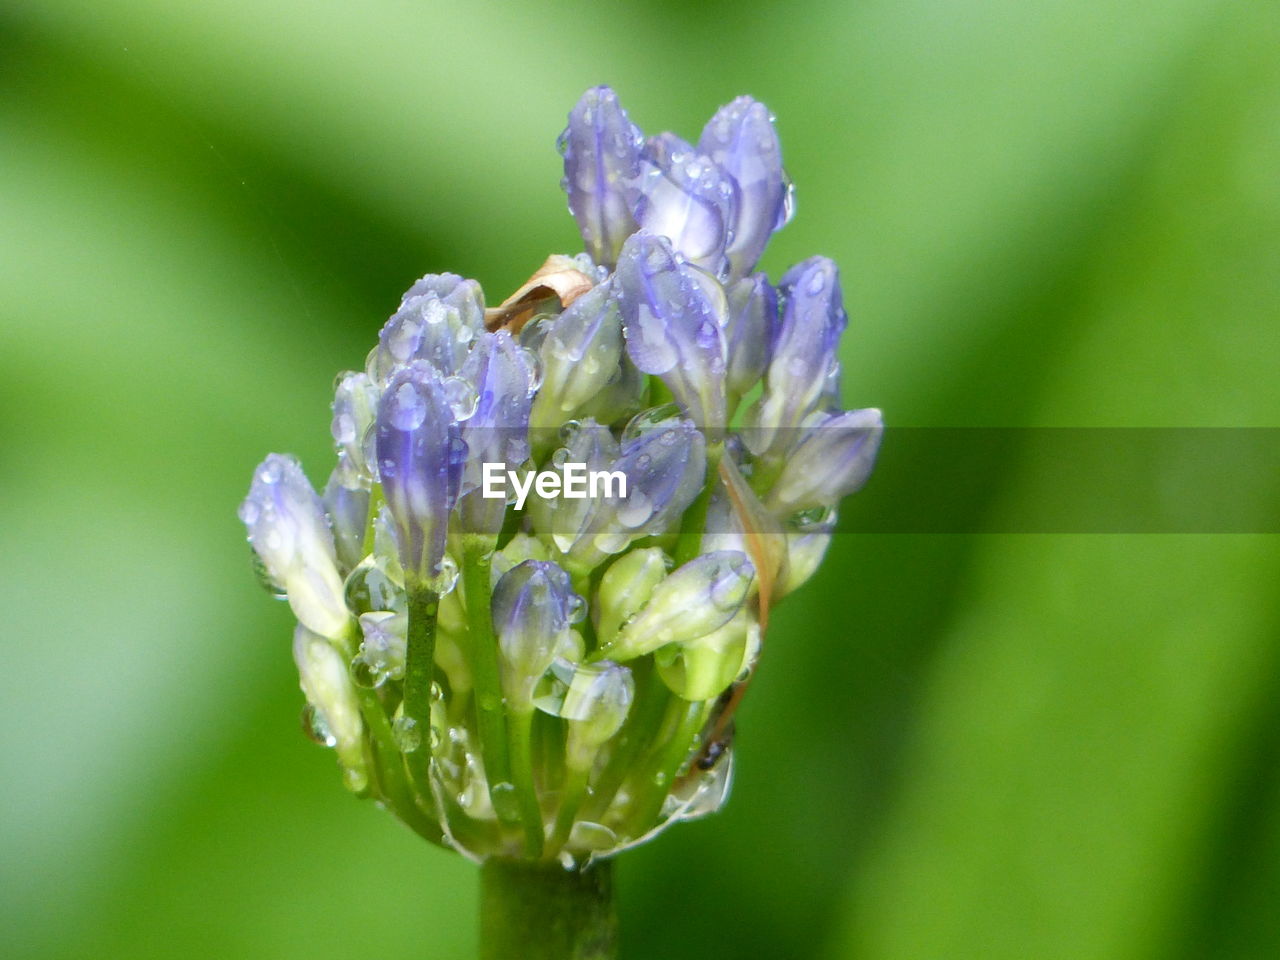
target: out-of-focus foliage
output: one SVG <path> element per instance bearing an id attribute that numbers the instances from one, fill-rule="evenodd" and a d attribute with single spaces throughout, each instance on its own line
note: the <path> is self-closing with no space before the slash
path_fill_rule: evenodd
<path id="1" fill-rule="evenodd" d="M 26 0 L 0 8 L 0 474 L 6 692 L 0 703 L 0 953 L 7 957 L 467 957 L 473 952 L 474 871 L 343 792 L 331 758 L 301 737 L 286 612 L 254 587 L 234 508 L 263 449 L 292 450 L 307 464 L 328 462 L 327 408 L 334 371 L 354 367 L 410 280 L 430 270 L 477 276 L 496 303 L 551 252 L 577 250 L 552 140 L 582 88 L 609 81 L 646 128 L 694 131 L 717 105 L 748 91 L 775 109 L 800 208 L 765 260 L 772 273 L 817 250 L 841 262 L 851 323 L 845 359 L 848 404 L 881 406 L 893 425 L 1280 426 L 1280 8 L 1264 2 L 1079 0 L 816 3 L 781 14 L 767 3 L 470 5 Z M 759 678 L 741 714 L 739 780 L 725 812 L 627 855 L 620 871 L 628 957 L 1073 958 L 1276 957 L 1280 942 L 1280 542 L 1268 536 L 840 535 L 821 574 L 773 618 Z M 1040 494 L 1015 444 L 986 503 L 993 519 Z M 893 467 L 892 434 L 859 509 L 872 509 L 881 484 L 914 485 L 937 511 L 936 478 Z"/>

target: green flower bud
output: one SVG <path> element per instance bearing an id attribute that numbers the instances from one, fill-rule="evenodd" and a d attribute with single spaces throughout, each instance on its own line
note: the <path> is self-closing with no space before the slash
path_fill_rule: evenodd
<path id="1" fill-rule="evenodd" d="M 649 601 L 639 613 L 622 627 L 615 638 L 601 647 L 597 654 L 623 661 L 648 654 L 670 643 L 683 643 L 698 639 L 721 627 L 736 615 L 746 599 L 754 576 L 754 568 L 744 554 L 736 551 L 718 551 L 697 557 L 675 571 L 655 587 Z"/>
<path id="2" fill-rule="evenodd" d="M 347 665 L 343 657 L 327 640 L 299 624 L 295 631 L 293 649 L 294 658 L 299 671 L 300 685 L 312 712 L 312 733 L 317 740 L 335 749 L 343 767 L 347 786 L 355 792 L 363 791 L 368 781 L 365 765 L 363 742 L 363 726 L 358 703 Z"/>
<path id="3" fill-rule="evenodd" d="M 656 585 L 666 577 L 669 564 L 666 554 L 658 547 L 633 550 L 616 560 L 603 575 L 599 589 L 597 608 L 599 612 L 597 635 L 601 646 L 611 644 L 624 623 L 639 612 L 648 602 Z"/>
<path id="4" fill-rule="evenodd" d="M 752 664 L 760 648 L 760 625 L 744 610 L 723 626 L 696 640 L 685 643 L 673 643 L 655 652 L 655 663 L 661 679 L 677 695 L 689 701 L 709 700 L 717 697 Z"/>
<path id="5" fill-rule="evenodd" d="M 634 683 L 629 669 L 616 663 L 604 661 L 599 663 L 579 665 L 575 670 L 564 698 L 561 714 L 568 722 L 565 763 L 572 769 L 585 770 L 590 767 L 599 748 L 616 734 L 625 720 L 634 696 Z"/>

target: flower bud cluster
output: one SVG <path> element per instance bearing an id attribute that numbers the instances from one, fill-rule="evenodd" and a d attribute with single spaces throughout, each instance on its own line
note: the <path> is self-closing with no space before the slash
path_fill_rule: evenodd
<path id="1" fill-rule="evenodd" d="M 587 252 L 551 259 L 514 297 L 487 310 L 479 284 L 450 274 L 426 276 L 407 291 L 362 369 L 337 379 L 331 428 L 338 461 L 320 495 L 291 457 L 273 454 L 258 468 L 240 512 L 265 583 L 288 600 L 298 621 L 294 647 L 312 735 L 335 750 L 348 786 L 383 803 L 420 834 L 479 859 L 494 856 L 583 862 L 641 841 L 666 825 L 716 810 L 727 794 L 732 768 L 732 714 L 758 659 L 770 607 L 813 574 L 830 539 L 839 501 L 866 482 L 881 438 L 879 411 L 841 409 L 837 347 L 847 321 L 835 264 L 816 256 L 790 269 L 776 286 L 754 269 L 770 235 L 789 220 L 794 206 L 771 115 L 759 102 L 740 97 L 712 116 L 695 146 L 668 132 L 646 139 L 607 87 L 584 94 L 560 139 L 566 192 Z M 572 496 L 576 469 L 592 477 L 588 494 Z M 495 496 L 494 476 L 514 484 Z"/>

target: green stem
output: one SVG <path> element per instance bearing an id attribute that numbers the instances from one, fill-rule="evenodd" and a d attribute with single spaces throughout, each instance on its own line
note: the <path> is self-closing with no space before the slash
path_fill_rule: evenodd
<path id="1" fill-rule="evenodd" d="M 568 841 L 579 809 L 585 796 L 589 778 L 590 766 L 583 768 L 567 768 L 560 807 L 558 811 L 552 835 L 547 847 L 547 858 L 550 859 L 560 852 Z"/>
<path id="2" fill-rule="evenodd" d="M 480 960 L 616 960 L 618 948 L 618 928 L 610 860 L 598 862 L 583 870 L 566 870 L 554 863 L 527 863 L 491 858 L 481 869 Z"/>
<path id="3" fill-rule="evenodd" d="M 601 823 L 605 814 L 625 779 L 644 752 L 656 740 L 667 704 L 674 696 L 651 670 L 647 675 L 639 673 L 635 677 L 637 686 L 636 705 L 619 734 L 614 738 L 612 753 L 597 783 L 593 798 L 588 805 L 584 819 Z"/>
<path id="4" fill-rule="evenodd" d="M 441 843 L 442 833 L 436 820 L 427 814 L 417 801 L 407 779 L 399 748 L 382 702 L 375 689 L 353 683 L 363 720 L 369 734 L 371 767 L 379 797 L 390 806 L 397 815 L 416 832 L 433 843 Z M 352 661 L 358 649 L 358 631 L 352 623 L 343 636 L 334 641 L 345 660 Z M 420 798 L 430 808 L 432 799 L 429 793 Z"/>
<path id="5" fill-rule="evenodd" d="M 595 785 L 595 792 L 582 818 L 602 824 L 604 816 L 631 768 L 657 736 L 668 701 L 673 695 L 653 671 L 651 663 L 648 673 L 644 673 L 644 660 L 635 660 L 636 704 L 619 734 L 613 738 L 612 752 Z"/>
<path id="6" fill-rule="evenodd" d="M 508 730 L 510 739 L 510 766 L 526 840 L 526 853 L 530 859 L 538 859 L 542 856 L 544 841 L 544 827 L 533 774 L 532 745 L 531 741 L 534 710 L 531 705 L 526 708 L 512 708 Z"/>
<path id="7" fill-rule="evenodd" d="M 437 594 L 416 577 L 406 577 L 408 616 L 405 674 L 402 705 L 403 715 L 413 721 L 421 737 L 420 748 L 405 755 L 405 761 L 414 784 L 423 800 L 429 804 L 431 797 L 429 775 L 431 715 L 431 692 L 434 679 L 434 659 L 436 624 L 439 602 Z"/>
<path id="8" fill-rule="evenodd" d="M 705 724 L 709 701 L 688 702 L 674 697 L 669 712 L 669 723 L 663 725 L 670 732 L 658 750 L 651 764 L 642 767 L 629 824 L 629 835 L 638 836 L 653 827 L 661 813 L 663 805 L 675 782 L 677 774 L 688 760 L 695 741 Z"/>
<path id="9" fill-rule="evenodd" d="M 491 796 L 495 786 L 509 781 L 510 776 L 506 727 L 497 644 L 492 627 L 490 569 L 494 547 L 493 538 L 482 535 L 471 535 L 464 538 L 462 572 L 477 724 Z"/>

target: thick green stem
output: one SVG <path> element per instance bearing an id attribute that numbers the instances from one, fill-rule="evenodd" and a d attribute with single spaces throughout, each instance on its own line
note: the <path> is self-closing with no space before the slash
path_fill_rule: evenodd
<path id="1" fill-rule="evenodd" d="M 611 861 L 598 862 L 583 870 L 566 870 L 554 863 L 529 863 L 491 858 L 481 869 L 480 960 L 615 960 L 618 940 Z"/>
<path id="2" fill-rule="evenodd" d="M 405 761 L 414 784 L 424 801 L 430 801 L 429 775 L 432 685 L 434 681 L 434 662 L 436 623 L 439 603 L 438 595 L 418 579 L 410 577 L 407 581 L 408 618 L 402 715 L 413 721 L 421 738 L 419 748 L 405 755 Z"/>
<path id="3" fill-rule="evenodd" d="M 542 856 L 544 841 L 544 827 L 533 774 L 532 742 L 531 737 L 532 731 L 533 709 L 531 705 L 526 708 L 513 709 L 509 718 L 510 752 L 509 760 L 526 841 L 526 852 L 529 858 L 537 859 Z"/>
<path id="4" fill-rule="evenodd" d="M 510 781 L 510 768 L 497 642 L 494 635 L 491 616 L 490 566 L 495 545 L 493 538 L 482 535 L 469 535 L 464 539 L 462 573 L 469 636 L 468 645 L 473 678 L 473 687 L 478 731 L 484 758 L 486 776 L 492 793 L 494 787 Z"/>

